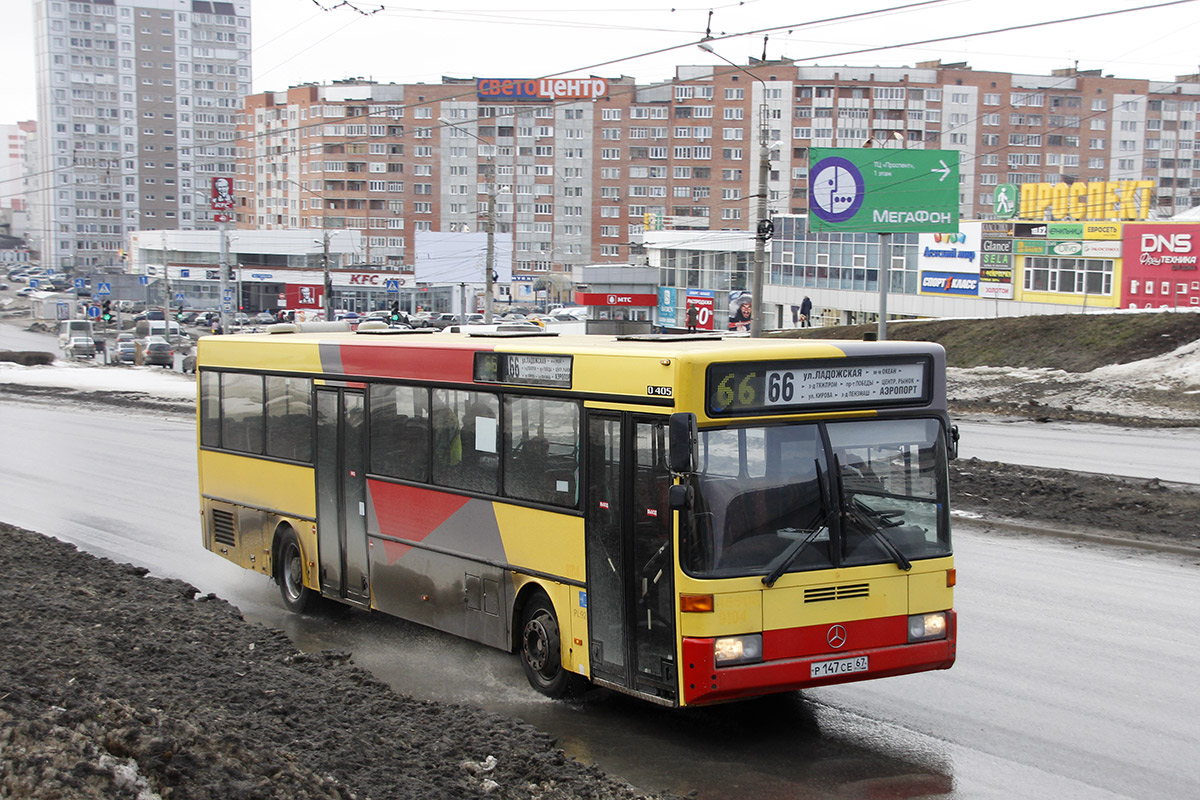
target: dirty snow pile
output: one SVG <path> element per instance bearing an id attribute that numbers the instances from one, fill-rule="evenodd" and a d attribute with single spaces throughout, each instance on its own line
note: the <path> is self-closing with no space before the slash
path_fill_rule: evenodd
<path id="1" fill-rule="evenodd" d="M 1095 413 L 1110 416 L 1169 421 L 1200 422 L 1200 342 L 1191 342 L 1163 355 L 1125 364 L 1113 364 L 1084 373 L 1074 373 L 1052 368 L 977 367 L 948 369 L 948 394 L 952 407 L 957 403 L 1002 405 L 1016 404 Z"/>

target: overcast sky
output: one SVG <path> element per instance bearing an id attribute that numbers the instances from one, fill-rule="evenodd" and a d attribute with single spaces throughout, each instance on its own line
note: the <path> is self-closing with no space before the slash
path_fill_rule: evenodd
<path id="1" fill-rule="evenodd" d="M 883 47 L 1151 4 L 1155 0 L 1055 0 L 934 0 L 922 3 L 899 0 L 845 0 L 839 3 L 797 3 L 792 0 L 750 0 L 703 5 L 675 5 L 614 0 L 554 0 L 523 0 L 510 6 L 485 0 L 440 0 L 425 7 L 370 4 L 369 0 L 334 7 L 339 0 L 301 0 L 252 0 L 253 91 L 281 90 L 299 83 L 358 77 L 402 83 L 437 82 L 443 77 L 538 77 L 555 74 L 632 75 L 643 81 L 670 79 L 675 64 L 715 64 L 721 61 L 693 46 L 705 33 L 712 8 L 712 35 L 748 34 L 713 44 L 718 53 L 741 64 L 763 53 L 765 34 L 767 58 L 790 57 L 802 63 L 898 66 L 925 60 L 966 61 L 976 69 L 1048 74 L 1054 68 L 1098 69 L 1120 76 L 1168 81 L 1200 70 L 1200 1 L 1097 19 L 923 45 L 850 54 L 854 50 Z M 0 30 L 0 68 L 4 76 L 0 123 L 35 118 L 32 0 L 4 0 L 5 24 Z M 884 14 L 814 24 L 812 16 L 839 17 L 886 8 L 900 9 Z"/>

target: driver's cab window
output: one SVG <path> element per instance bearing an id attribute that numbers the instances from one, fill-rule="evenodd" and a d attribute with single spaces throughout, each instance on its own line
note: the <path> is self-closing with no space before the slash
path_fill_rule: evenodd
<path id="1" fill-rule="evenodd" d="M 842 564 L 851 565 L 892 560 L 896 549 L 910 557 L 918 557 L 939 546 L 943 525 L 938 525 L 945 510 L 945 487 L 939 485 L 938 475 L 945 475 L 937 466 L 941 428 L 935 420 L 915 419 L 911 420 L 869 421 L 829 424 L 828 430 L 837 468 L 837 484 L 842 515 Z"/>

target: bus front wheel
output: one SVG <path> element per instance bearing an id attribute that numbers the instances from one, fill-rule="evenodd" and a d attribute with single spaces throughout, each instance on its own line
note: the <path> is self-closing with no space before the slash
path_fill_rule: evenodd
<path id="1" fill-rule="evenodd" d="M 303 583 L 304 562 L 302 553 L 295 533 L 290 528 L 282 533 L 275 567 L 276 577 L 284 604 L 292 612 L 301 613 L 309 609 L 315 601 L 315 592 Z"/>
<path id="2" fill-rule="evenodd" d="M 567 694 L 572 684 L 572 674 L 562 668 L 559 625 L 550 600 L 543 594 L 539 593 L 528 602 L 524 609 L 522 616 L 520 657 L 527 677 L 533 688 L 550 697 L 559 698 Z"/>

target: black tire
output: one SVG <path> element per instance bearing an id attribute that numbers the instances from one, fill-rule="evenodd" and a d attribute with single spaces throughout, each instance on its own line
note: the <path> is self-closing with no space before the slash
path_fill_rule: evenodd
<path id="1" fill-rule="evenodd" d="M 317 593 L 303 584 L 304 560 L 295 532 L 289 528 L 281 533 L 275 565 L 275 579 L 279 586 L 282 599 L 285 606 L 294 613 L 303 613 L 314 605 L 317 599 Z"/>
<path id="2" fill-rule="evenodd" d="M 519 656 L 528 680 L 533 688 L 545 695 L 555 699 L 567 696 L 577 684 L 576 676 L 563 668 L 561 661 L 561 640 L 558 622 L 551 601 L 539 591 L 525 606 L 522 615 Z"/>

